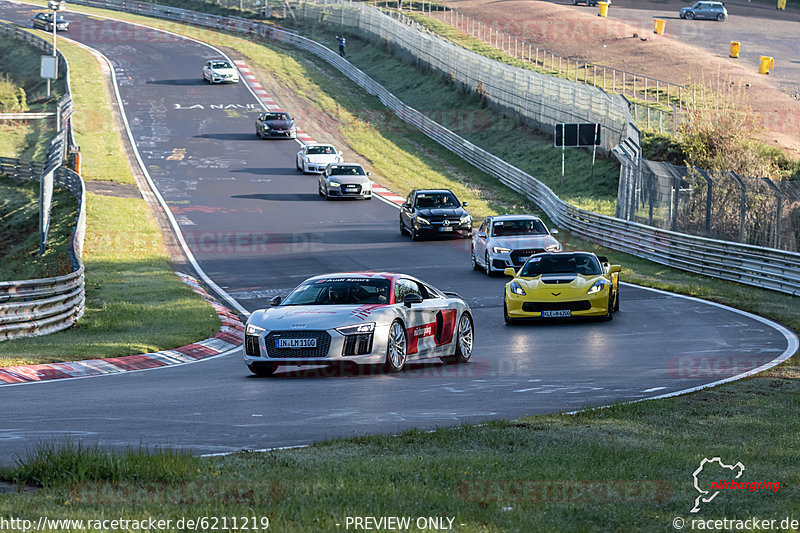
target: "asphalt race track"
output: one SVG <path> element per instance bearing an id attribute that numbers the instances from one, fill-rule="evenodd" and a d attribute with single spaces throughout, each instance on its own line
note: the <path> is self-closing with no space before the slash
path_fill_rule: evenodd
<path id="1" fill-rule="evenodd" d="M 622 310 L 613 321 L 505 327 L 502 317 L 503 278 L 489 278 L 470 269 L 468 240 L 413 243 L 398 233 L 398 209 L 382 201 L 326 202 L 316 195 L 316 177 L 299 175 L 294 167 L 295 141 L 260 141 L 254 134 L 253 120 L 261 105 L 245 84 L 210 86 L 200 80 L 202 62 L 219 54 L 200 44 L 121 23 L 71 13 L 69 37 L 99 50 L 113 62 L 126 114 L 136 143 L 149 172 L 174 213 L 197 260 L 211 278 L 250 311 L 264 305 L 267 298 L 291 288 L 310 275 L 339 270 L 393 270 L 417 275 L 442 289 L 457 291 L 469 300 L 475 315 L 477 346 L 469 365 L 413 364 L 399 375 L 322 372 L 311 367 L 282 370 L 274 379 L 251 377 L 238 352 L 190 365 L 95 378 L 1 387 L 0 462 L 8 463 L 37 441 L 70 437 L 110 447 L 166 445 L 187 448 L 200 454 L 304 444 L 326 438 L 439 426 L 582 408 L 656 396 L 710 383 L 750 370 L 779 357 L 789 345 L 781 331 L 752 317 L 690 299 L 625 285 L 622 291 Z M 0 1 L 0 18 L 27 25 L 34 8 Z"/>

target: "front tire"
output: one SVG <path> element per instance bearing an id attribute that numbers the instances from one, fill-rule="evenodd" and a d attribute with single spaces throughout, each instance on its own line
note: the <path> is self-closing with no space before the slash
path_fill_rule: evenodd
<path id="1" fill-rule="evenodd" d="M 485 255 L 485 261 L 484 270 L 486 275 L 490 277 L 493 275 L 491 267 L 491 263 L 489 258 L 488 251 L 487 251 Z"/>
<path id="2" fill-rule="evenodd" d="M 610 293 L 608 302 L 607 307 L 607 313 L 603 318 L 604 321 L 609 321 L 613 320 L 614 306 L 613 298 L 613 294 Z"/>
<path id="3" fill-rule="evenodd" d="M 467 314 L 463 314 L 459 321 L 457 333 L 457 341 L 455 353 L 451 356 L 447 356 L 439 358 L 446 364 L 459 363 L 467 363 L 471 357 L 474 345 L 474 326 L 471 317 Z"/>
<path id="4" fill-rule="evenodd" d="M 405 365 L 407 356 L 406 352 L 407 344 L 406 336 L 404 326 L 400 320 L 395 320 L 390 326 L 387 345 L 387 352 L 384 366 L 384 370 L 388 373 L 397 373 L 403 370 Z"/>
<path id="5" fill-rule="evenodd" d="M 268 377 L 274 375 L 279 365 L 272 363 L 254 363 L 249 365 L 248 364 L 248 369 L 255 375 L 261 377 Z"/>
<path id="6" fill-rule="evenodd" d="M 725 16 L 724 14 L 718 14 L 716 18 L 717 18 L 717 21 L 724 21 L 726 17 Z"/>
<path id="7" fill-rule="evenodd" d="M 505 324 L 510 326 L 514 325 L 518 322 L 516 320 L 511 318 L 508 314 L 506 302 L 504 300 L 503 314 L 504 312 L 504 320 Z"/>
<path id="8" fill-rule="evenodd" d="M 695 14 L 692 12 L 687 12 L 686 14 L 686 18 L 689 20 L 693 20 L 695 18 Z"/>
<path id="9" fill-rule="evenodd" d="M 403 236 L 406 234 L 406 230 L 402 220 L 402 218 L 401 217 L 399 225 L 400 231 L 400 235 Z"/>
<path id="10" fill-rule="evenodd" d="M 620 308 L 620 297 L 619 290 L 618 288 L 615 294 L 614 312 L 618 312 Z"/>
<path id="11" fill-rule="evenodd" d="M 419 241 L 421 238 L 419 233 L 416 228 L 412 227 L 410 231 L 410 236 L 413 241 Z"/>
<path id="12" fill-rule="evenodd" d="M 480 266 L 477 261 L 474 248 L 472 248 L 471 251 L 471 258 L 472 266 L 473 270 L 478 271 L 482 270 Z"/>

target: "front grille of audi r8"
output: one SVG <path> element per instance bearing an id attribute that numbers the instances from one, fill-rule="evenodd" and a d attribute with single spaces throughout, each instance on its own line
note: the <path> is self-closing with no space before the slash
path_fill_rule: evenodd
<path id="1" fill-rule="evenodd" d="M 261 353 L 259 343 L 258 341 L 259 337 L 254 335 L 245 335 L 245 353 L 250 356 L 261 357 Z"/>
<path id="2" fill-rule="evenodd" d="M 344 346 L 342 356 L 352 356 L 368 354 L 372 351 L 373 336 L 372 332 L 367 334 L 347 335 L 345 338 Z"/>
<path id="3" fill-rule="evenodd" d="M 524 302 L 522 308 L 524 312 L 530 312 L 553 311 L 559 310 L 582 311 L 591 309 L 591 303 L 587 300 L 580 301 L 554 302 Z"/>
<path id="4" fill-rule="evenodd" d="M 327 356 L 331 340 L 331 336 L 325 331 L 272 331 L 264 338 L 268 356 L 272 358 L 323 358 Z M 278 348 L 276 342 L 278 338 L 289 339 L 308 339 L 312 338 L 316 339 L 316 347 L 312 348 Z"/>
<path id="5" fill-rule="evenodd" d="M 514 250 L 509 254 L 514 264 L 515 265 L 519 266 L 523 265 L 526 261 L 528 257 L 535 254 L 544 252 L 544 249 L 523 249 L 519 250 Z"/>

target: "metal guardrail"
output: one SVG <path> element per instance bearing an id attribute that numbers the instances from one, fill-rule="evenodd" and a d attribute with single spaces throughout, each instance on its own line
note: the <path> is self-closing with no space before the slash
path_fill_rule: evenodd
<path id="1" fill-rule="evenodd" d="M 519 169 L 464 139 L 404 103 L 377 82 L 333 51 L 314 41 L 293 33 L 243 19 L 214 16 L 170 7 L 125 0 L 72 0 L 75 3 L 126 11 L 269 39 L 290 44 L 318 56 L 371 94 L 376 96 L 401 119 L 415 126 L 426 135 L 482 171 L 492 175 L 509 187 L 524 194 L 539 206 L 555 223 L 580 237 L 613 249 L 683 270 L 800 296 L 800 253 L 796 253 L 698 237 L 659 229 L 632 222 L 579 209 L 566 203 L 541 182 Z M 638 132 L 629 122 L 626 138 L 638 140 Z M 622 150 L 617 156 L 631 159 L 631 164 L 637 163 Z"/>
<path id="2" fill-rule="evenodd" d="M 85 285 L 82 255 L 86 227 L 85 188 L 81 176 L 62 165 L 67 146 L 74 146 L 71 117 L 73 110 L 69 80 L 69 66 L 63 55 L 59 53 L 60 71 L 64 73 L 66 94 L 59 99 L 56 112 L 57 134 L 51 141 L 46 163 L 25 161 L 8 158 L 0 158 L 0 173 L 8 178 L 40 182 L 40 187 L 60 186 L 67 188 L 78 200 L 78 210 L 69 249 L 73 272 L 62 276 L 39 279 L 0 282 L 0 341 L 16 338 L 44 335 L 65 329 L 71 326 L 83 315 L 85 306 Z M 0 22 L 0 31 L 30 43 L 46 52 L 52 51 L 50 43 L 13 25 Z M 40 217 L 49 211 L 49 202 L 45 197 L 40 204 Z M 48 223 L 44 223 L 41 230 L 46 235 Z M 40 242 L 46 242 L 46 237 L 40 236 Z"/>

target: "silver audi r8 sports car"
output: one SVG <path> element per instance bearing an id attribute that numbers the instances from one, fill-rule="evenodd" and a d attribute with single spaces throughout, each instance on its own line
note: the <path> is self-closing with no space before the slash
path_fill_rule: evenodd
<path id="1" fill-rule="evenodd" d="M 272 308 L 255 311 L 247 321 L 243 357 L 251 372 L 260 376 L 272 375 L 280 365 L 333 364 L 348 362 L 363 364 L 382 364 L 387 372 L 400 372 L 408 361 L 439 357 L 444 363 L 466 363 L 472 355 L 474 340 L 473 318 L 468 304 L 455 293 L 444 293 L 428 284 L 408 275 L 382 272 L 349 272 L 322 275 L 307 279 L 283 299 L 277 296 L 270 301 Z"/>

